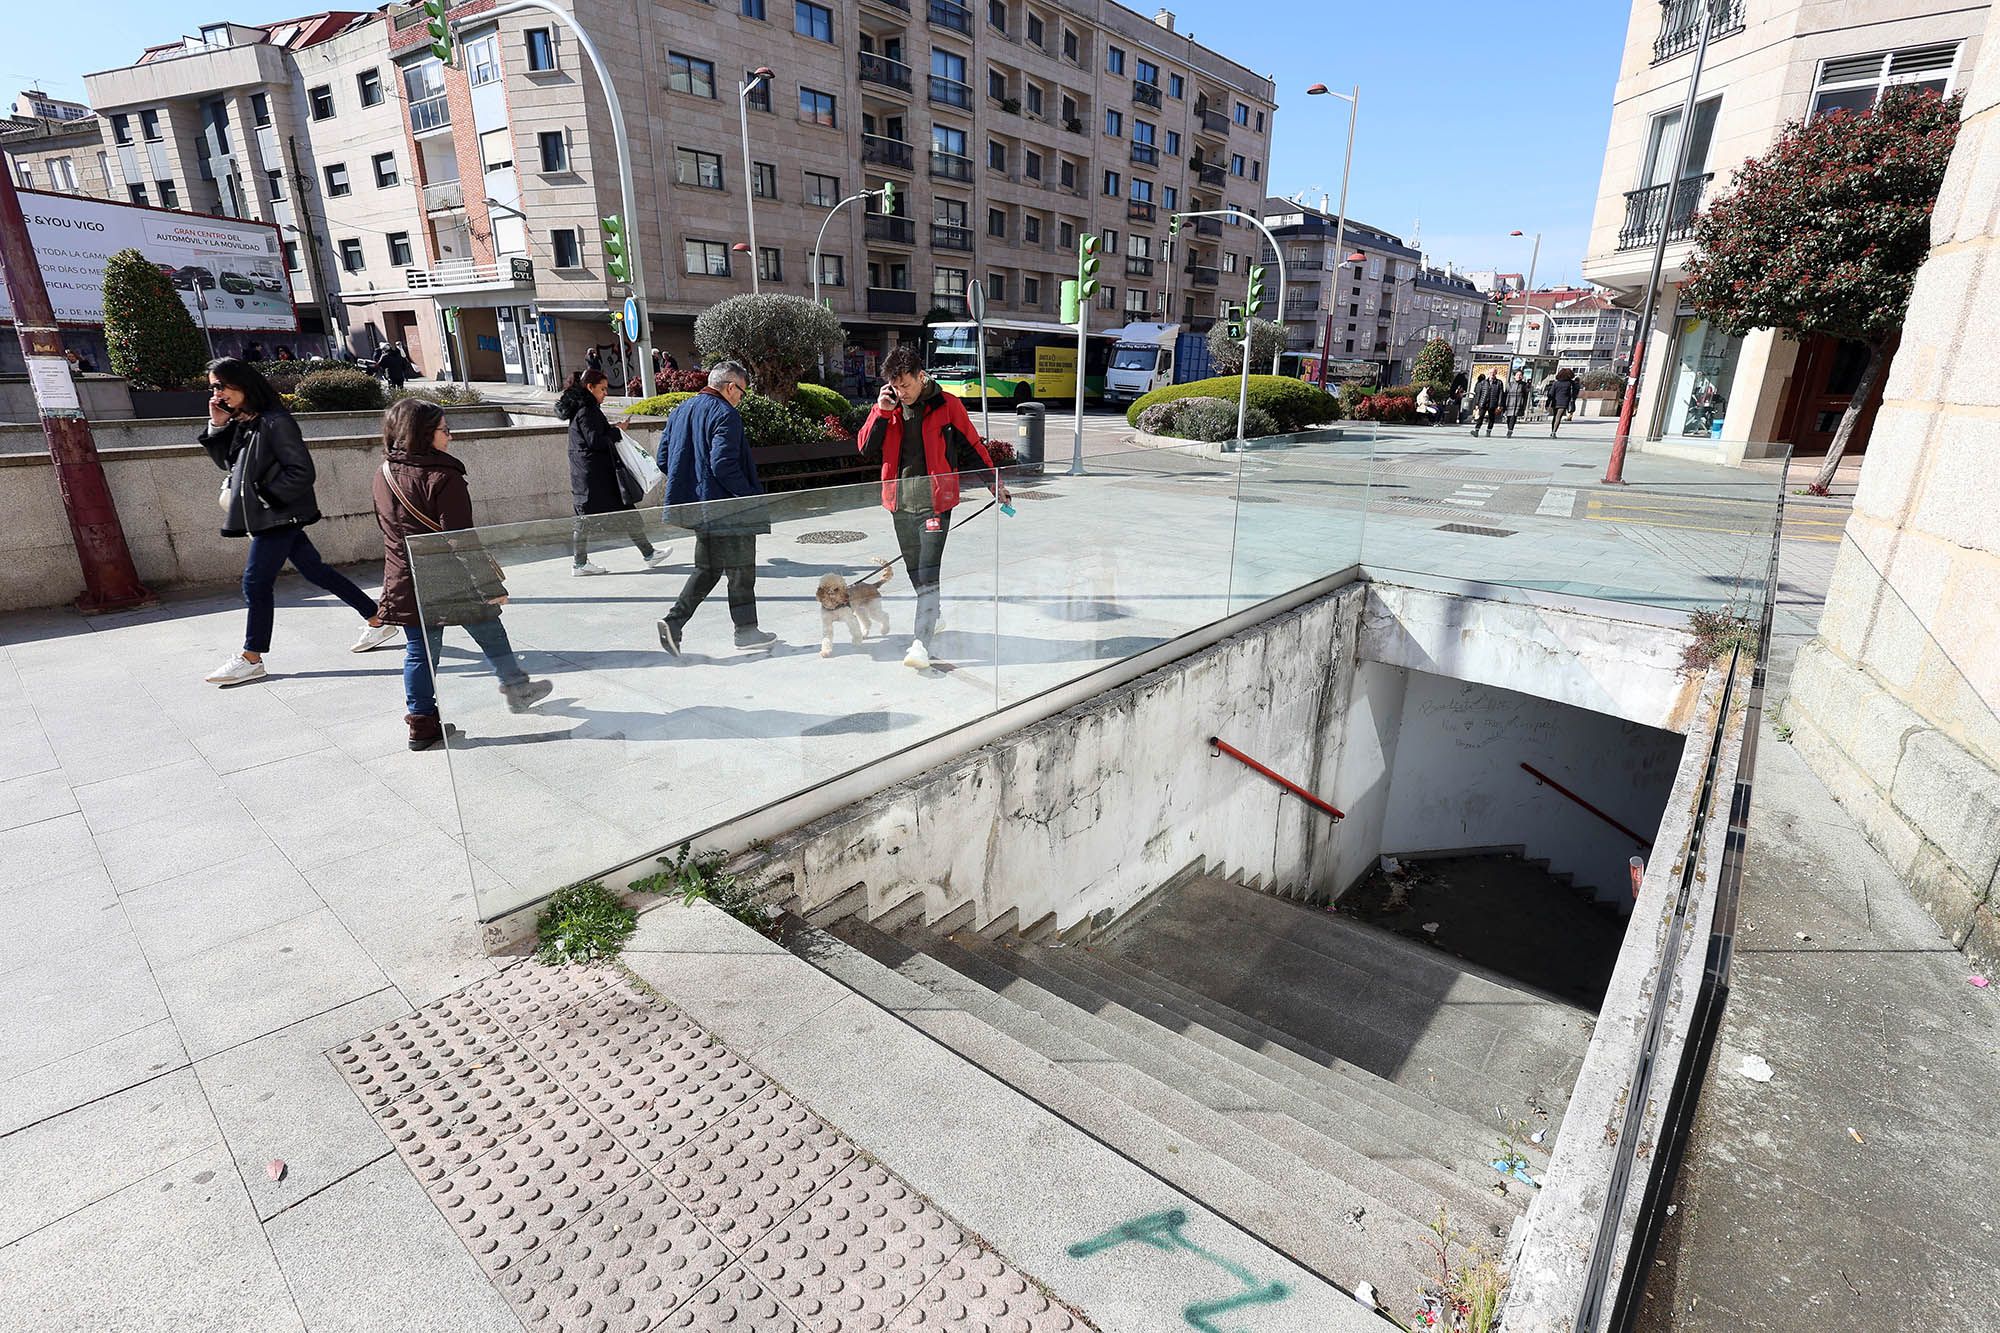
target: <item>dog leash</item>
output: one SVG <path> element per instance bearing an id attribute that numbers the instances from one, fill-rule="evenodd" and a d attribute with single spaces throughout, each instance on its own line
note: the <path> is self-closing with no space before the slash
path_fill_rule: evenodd
<path id="1" fill-rule="evenodd" d="M 1000 503 L 997 497 L 988 502 L 959 523 L 960 528 L 977 518 Z M 879 565 L 877 569 L 885 571 L 892 568 L 903 561 L 904 557 L 900 552 L 896 557 Z M 1001 505 L 1003 513 L 1012 516 L 1015 511 L 1011 505 Z"/>

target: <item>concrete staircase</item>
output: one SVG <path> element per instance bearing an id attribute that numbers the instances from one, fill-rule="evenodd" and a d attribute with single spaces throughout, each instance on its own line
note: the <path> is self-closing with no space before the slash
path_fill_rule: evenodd
<path id="1" fill-rule="evenodd" d="M 1533 1190 L 1492 1169 L 1510 1117 L 1552 1134 L 1568 1091 L 1547 1069 L 1574 1069 L 1589 1027 L 1566 1007 L 1455 969 L 1423 948 L 1223 881 L 1199 878 L 1155 897 L 1138 919 L 1086 946 L 936 929 L 914 921 L 868 924 L 855 917 L 793 932 L 792 947 L 833 976 L 1321 1275 L 1350 1291 L 1366 1280 L 1395 1314 L 1407 1315 L 1438 1270 L 1425 1227 L 1444 1208 L 1460 1236 L 1497 1254 Z M 1501 1024 L 1533 1049 L 1497 1056 Z M 1547 1158 L 1522 1138 L 1520 1145 L 1537 1173 Z"/>

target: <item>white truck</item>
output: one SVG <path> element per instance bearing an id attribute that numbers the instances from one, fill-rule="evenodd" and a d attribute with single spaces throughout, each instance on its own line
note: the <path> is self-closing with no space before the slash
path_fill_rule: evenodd
<path id="1" fill-rule="evenodd" d="M 1115 340 L 1105 376 L 1104 400 L 1108 404 L 1133 402 L 1154 389 L 1173 383 L 1175 347 L 1179 331 L 1178 323 L 1131 323 L 1115 331 Z"/>

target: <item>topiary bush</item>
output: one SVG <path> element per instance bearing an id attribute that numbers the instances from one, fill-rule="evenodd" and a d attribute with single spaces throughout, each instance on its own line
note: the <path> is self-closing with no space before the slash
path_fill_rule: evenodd
<path id="1" fill-rule="evenodd" d="M 694 392 L 666 392 L 638 400 L 625 409 L 626 417 L 645 416 L 664 417 L 682 402 L 693 396 Z"/>
<path id="2" fill-rule="evenodd" d="M 1414 396 L 1383 391 L 1364 398 L 1355 408 L 1354 419 L 1388 424 L 1405 423 L 1414 420 L 1416 413 Z"/>
<path id="3" fill-rule="evenodd" d="M 445 406 L 478 404 L 484 401 L 484 395 L 475 387 L 469 385 L 461 386 L 449 383 L 420 389 L 405 388 L 389 390 L 385 396 L 386 402 L 391 404 L 405 398 L 415 398 L 419 400 Z"/>
<path id="4" fill-rule="evenodd" d="M 791 401 L 800 377 L 824 355 L 836 354 L 844 339 L 840 324 L 832 312 L 803 297 L 778 294 L 745 294 L 722 300 L 697 317 L 694 330 L 696 345 L 702 360 L 709 365 L 732 358 L 749 368 L 757 392 L 782 404 Z"/>
<path id="5" fill-rule="evenodd" d="M 1452 344 L 1442 337 L 1428 340 L 1414 361 L 1411 378 L 1414 384 L 1432 386 L 1434 395 L 1448 387 L 1457 362 Z"/>
<path id="6" fill-rule="evenodd" d="M 1331 395 L 1300 380 L 1285 377 L 1253 374 L 1249 378 L 1248 404 L 1269 413 L 1282 433 L 1342 419 L 1341 403 Z M 1193 397 L 1219 398 L 1234 405 L 1239 393 L 1239 377 L 1228 375 L 1155 389 L 1132 404 L 1127 413 L 1128 424 L 1138 426 L 1140 415 L 1155 404 Z"/>
<path id="7" fill-rule="evenodd" d="M 343 367 L 310 372 L 300 380 L 294 395 L 304 411 L 342 411 L 381 410 L 387 405 L 382 384 L 373 377 L 358 369 Z"/>
<path id="8" fill-rule="evenodd" d="M 1179 438 L 1212 443 L 1237 439 L 1237 403 L 1213 399 L 1195 399 L 1181 412 L 1176 423 L 1175 433 Z M 1268 412 L 1256 407 L 1248 407 L 1244 415 L 1243 439 L 1253 439 L 1280 433 L 1275 420 Z"/>
<path id="9" fill-rule="evenodd" d="M 820 385 L 801 382 L 797 386 L 791 401 L 793 406 L 805 411 L 818 420 L 831 415 L 840 420 L 844 425 L 854 406 L 837 391 Z"/>
<path id="10" fill-rule="evenodd" d="M 137 249 L 126 249 L 113 254 L 106 263 L 102 292 L 105 332 L 111 371 L 126 378 L 134 388 L 167 390 L 183 388 L 202 374 L 208 359 L 202 335 L 170 279 Z"/>

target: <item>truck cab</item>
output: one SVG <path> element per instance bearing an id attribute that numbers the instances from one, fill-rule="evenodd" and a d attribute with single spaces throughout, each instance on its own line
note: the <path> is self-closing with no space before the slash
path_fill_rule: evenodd
<path id="1" fill-rule="evenodd" d="M 1174 349 L 1179 330 L 1177 324 L 1132 323 L 1117 331 L 1105 379 L 1105 402 L 1110 403 L 1130 403 L 1156 388 L 1172 384 L 1174 377 Z"/>

